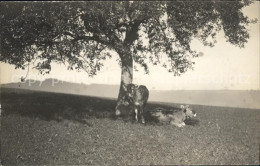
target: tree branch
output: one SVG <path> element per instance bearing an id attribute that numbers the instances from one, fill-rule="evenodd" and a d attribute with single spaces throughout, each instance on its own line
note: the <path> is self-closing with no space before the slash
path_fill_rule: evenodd
<path id="1" fill-rule="evenodd" d="M 126 32 L 126 36 L 124 42 L 124 43 L 129 44 L 131 45 L 138 37 L 138 32 L 140 24 L 146 19 L 143 19 L 143 20 L 135 22 L 131 25 L 128 26 L 131 28 L 127 28 Z"/>
<path id="2" fill-rule="evenodd" d="M 154 18 L 155 20 L 158 24 L 163 34 L 164 39 L 168 45 L 168 43 L 170 43 L 169 39 L 166 34 L 165 31 L 165 30 L 162 26 L 160 22 L 157 18 Z M 172 47 L 168 48 L 169 47 L 164 48 L 166 49 L 166 52 L 170 49 L 170 53 L 172 53 L 172 50 L 170 48 Z"/>
<path id="3" fill-rule="evenodd" d="M 88 41 L 92 41 L 90 40 L 94 41 L 99 42 L 97 43 L 103 44 L 107 46 L 111 46 L 111 44 L 107 41 L 103 39 L 99 38 L 101 37 L 95 36 L 80 36 L 76 37 L 70 41 L 75 42 L 81 40 Z"/>

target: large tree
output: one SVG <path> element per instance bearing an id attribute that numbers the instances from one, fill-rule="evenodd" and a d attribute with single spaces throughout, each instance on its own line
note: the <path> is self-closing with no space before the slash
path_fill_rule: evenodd
<path id="1" fill-rule="evenodd" d="M 117 104 L 117 113 L 120 113 L 122 106 L 125 102 L 125 93 L 123 86 L 132 82 L 133 76 L 133 64 L 140 64 L 148 74 L 149 70 L 147 63 L 155 65 L 160 65 L 177 76 L 192 68 L 193 63 L 192 59 L 198 56 L 197 52 L 191 50 L 190 44 L 192 39 L 197 38 L 205 45 L 212 46 L 216 43 L 215 36 L 220 30 L 224 30 L 225 36 L 228 42 L 242 48 L 249 38 L 246 26 L 254 21 L 243 15 L 241 9 L 251 3 L 247 1 L 184 1 L 154 1 L 80 2 L 8 2 L 0 3 L 1 7 L 0 22 L 1 27 L 0 31 L 1 37 L 1 54 L 0 61 L 14 65 L 18 68 L 24 69 L 30 65 L 38 70 L 42 73 L 48 73 L 51 69 L 51 62 L 62 63 L 68 66 L 68 69 L 84 70 L 91 76 L 97 74 L 106 58 L 111 57 L 110 50 L 117 52 L 122 71 L 121 74 L 121 84 Z"/>

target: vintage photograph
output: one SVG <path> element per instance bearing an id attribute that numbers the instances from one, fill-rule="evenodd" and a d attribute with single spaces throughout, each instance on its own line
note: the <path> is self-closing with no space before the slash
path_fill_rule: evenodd
<path id="1" fill-rule="evenodd" d="M 260 2 L 252 0 L 231 1 L 221 0 L 206 0 L 146 1 L 66 1 L 26 2 L 10 1 L 0 2 L 0 152 L 0 166 L 11 165 L 87 165 L 107 166 L 140 165 L 260 165 L 260 8 Z"/>

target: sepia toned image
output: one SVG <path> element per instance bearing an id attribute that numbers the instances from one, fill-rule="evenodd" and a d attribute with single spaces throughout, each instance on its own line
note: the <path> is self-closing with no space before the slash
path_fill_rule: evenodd
<path id="1" fill-rule="evenodd" d="M 200 0 L 181 0 L 179 1 L 84 1 L 28 2 L 0 2 L 0 154 L 0 165 L 121 165 L 260 165 L 260 27 L 260 2 L 247 0 L 240 1 Z"/>

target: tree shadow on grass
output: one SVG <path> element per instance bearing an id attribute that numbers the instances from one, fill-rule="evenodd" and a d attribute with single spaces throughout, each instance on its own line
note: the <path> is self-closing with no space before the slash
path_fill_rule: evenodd
<path id="1" fill-rule="evenodd" d="M 41 92 L 35 92 L 31 93 L 2 93 L 1 100 L 3 115 L 4 116 L 11 114 L 18 114 L 22 116 L 26 116 L 35 119 L 39 119 L 47 121 L 53 120 L 59 122 L 66 120 L 77 122 L 89 125 L 88 120 L 92 118 L 109 118 L 113 119 L 114 111 L 115 106 L 116 102 L 115 100 L 106 99 L 94 97 L 74 95 L 53 93 Z"/>
<path id="2" fill-rule="evenodd" d="M 66 120 L 68 120 L 92 126 L 88 121 L 93 118 L 101 119 L 102 118 L 107 118 L 113 120 L 122 119 L 125 123 L 130 122 L 135 123 L 133 116 L 129 116 L 129 112 L 126 107 L 125 114 L 124 112 L 123 116 L 117 117 L 115 115 L 115 109 L 116 101 L 115 99 L 111 99 L 96 97 L 74 95 L 43 92 L 34 92 L 30 91 L 30 93 L 15 93 L 11 92 L 7 93 L 2 93 L 1 99 L 3 114 L 3 116 L 10 114 L 18 114 L 22 116 L 26 116 L 35 119 L 39 119 L 47 121 L 53 120 L 59 122 Z M 148 112 L 152 110 L 157 107 L 163 107 L 166 109 L 173 108 L 173 106 L 169 106 L 161 104 L 149 103 L 145 108 Z M 186 125 L 196 125 L 200 122 L 195 119 L 191 119 L 186 121 Z M 148 124 L 152 124 L 161 125 L 156 121 L 150 119 L 146 119 Z"/>

